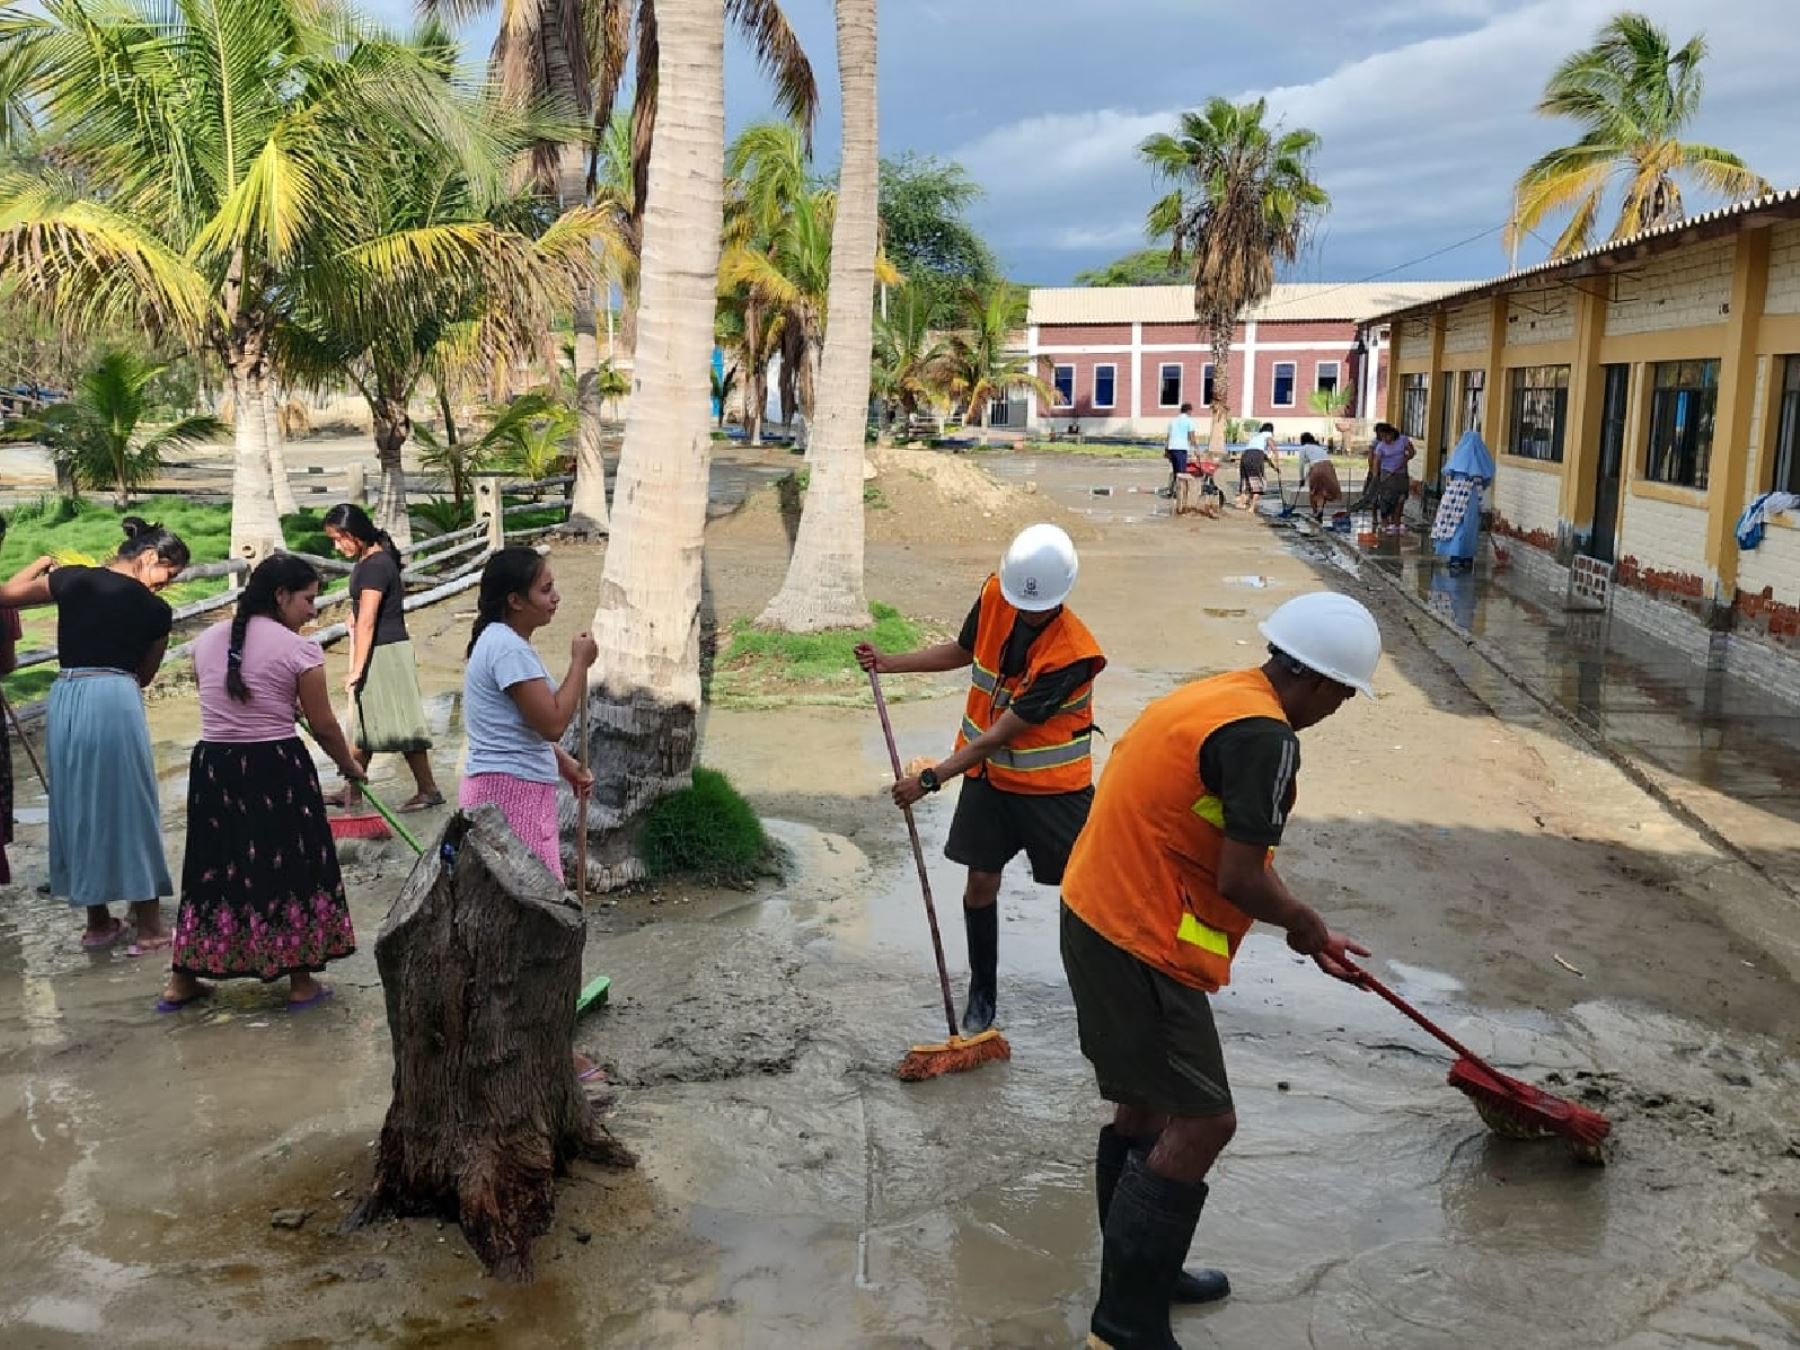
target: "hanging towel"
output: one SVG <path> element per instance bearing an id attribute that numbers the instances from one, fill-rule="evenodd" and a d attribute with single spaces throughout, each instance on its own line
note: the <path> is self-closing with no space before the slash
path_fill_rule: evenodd
<path id="1" fill-rule="evenodd" d="M 1800 495 L 1784 492 L 1765 492 L 1754 499 L 1739 516 L 1735 528 L 1736 538 L 1742 550 L 1751 551 L 1758 548 L 1763 539 L 1768 516 L 1789 512 L 1800 506 Z"/>

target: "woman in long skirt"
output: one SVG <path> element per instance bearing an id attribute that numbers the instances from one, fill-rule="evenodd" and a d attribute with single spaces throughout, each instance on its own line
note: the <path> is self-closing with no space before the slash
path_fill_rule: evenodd
<path id="1" fill-rule="evenodd" d="M 320 744 L 352 783 L 364 776 L 332 712 L 320 645 L 298 633 L 314 616 L 320 576 L 308 562 L 278 553 L 255 568 L 230 621 L 216 625 L 195 641 L 193 655 L 202 713 L 202 738 L 191 753 L 187 843 L 170 978 L 157 1010 L 172 1012 L 211 992 L 200 978 L 289 979 L 288 1010 L 314 1007 L 332 995 L 313 975 L 355 950 L 355 937 L 322 794 L 310 753 L 295 731 L 295 708 L 300 707 Z"/>
<path id="2" fill-rule="evenodd" d="M 458 801 L 465 810 L 490 802 L 500 807 L 514 833 L 535 853 L 559 882 L 563 879 L 557 812 L 557 784 L 560 777 L 581 797 L 591 791 L 592 776 L 557 744 L 586 696 L 586 675 L 598 653 L 593 637 L 584 632 L 572 639 L 570 668 L 560 685 L 552 685 L 548 671 L 530 641 L 533 634 L 552 620 L 561 600 L 547 561 L 529 547 L 508 547 L 499 551 L 484 565 L 476 619 L 468 648 L 463 707 L 469 747 Z"/>
<path id="3" fill-rule="evenodd" d="M 404 619 L 405 593 L 398 550 L 385 531 L 379 530 L 361 507 L 346 502 L 330 509 L 322 525 L 338 553 L 354 562 L 349 585 L 352 606 L 350 667 L 345 686 L 353 701 L 352 737 L 358 762 L 366 767 L 374 753 L 402 753 L 414 776 L 416 792 L 398 808 L 403 811 L 415 811 L 444 804 L 428 757 L 432 742 L 425 719 L 413 650 Z M 358 798 L 353 784 L 332 799 L 331 805 L 352 805 Z"/>
<path id="4" fill-rule="evenodd" d="M 155 594 L 188 565 L 189 549 L 176 534 L 132 516 L 122 522 L 127 537 L 116 558 L 102 567 L 60 567 L 46 557 L 0 589 L 0 607 L 56 606 L 59 673 L 49 695 L 47 742 L 50 779 L 50 882 L 52 891 L 87 912 L 83 946 L 93 951 L 115 944 L 127 931 L 108 906 L 126 902 L 136 931 L 129 955 L 167 948 L 171 940 L 162 922 L 160 898 L 172 889 L 162 842 L 156 774 L 141 690 L 153 680 L 162 661 L 172 623 L 172 608 Z"/>

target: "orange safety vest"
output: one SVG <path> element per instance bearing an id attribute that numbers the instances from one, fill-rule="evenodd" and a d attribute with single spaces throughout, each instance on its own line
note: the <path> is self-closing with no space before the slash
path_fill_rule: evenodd
<path id="1" fill-rule="evenodd" d="M 1096 676 L 1106 661 L 1090 630 L 1066 607 L 1044 627 L 1030 647 L 1025 671 L 1014 678 L 1000 675 L 1004 649 L 1020 613 L 1003 598 L 997 576 L 990 575 L 981 592 L 970 687 L 955 750 L 984 733 L 1020 693 L 1046 672 L 1091 660 Z M 970 770 L 970 776 L 985 776 L 996 789 L 1020 794 L 1041 795 L 1078 791 L 1092 784 L 1092 678 L 1074 691 L 1045 723 L 1025 727 L 1011 742 L 991 753 L 985 764 Z"/>
<path id="2" fill-rule="evenodd" d="M 1217 870 L 1224 837 L 1223 803 L 1199 777 L 1200 748 L 1215 730 L 1235 721 L 1264 717 L 1286 722 L 1286 715 L 1266 675 L 1254 668 L 1193 682 L 1150 704 L 1113 748 L 1086 824 L 1075 845 L 1063 881 L 1063 901 L 1101 936 L 1181 983 L 1214 993 L 1229 982 L 1232 959 L 1254 920 L 1218 893 Z"/>

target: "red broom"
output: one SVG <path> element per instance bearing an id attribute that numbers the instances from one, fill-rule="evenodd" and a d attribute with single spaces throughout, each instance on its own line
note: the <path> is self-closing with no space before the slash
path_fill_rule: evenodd
<path id="1" fill-rule="evenodd" d="M 1491 1130 L 1507 1138 L 1529 1139 L 1563 1136 L 1577 1160 L 1604 1165 L 1604 1144 L 1612 1128 L 1606 1116 L 1497 1071 L 1366 971 L 1344 960 L 1359 985 L 1375 993 L 1457 1054 L 1446 1081 L 1472 1099 L 1478 1113 Z"/>
<path id="2" fill-rule="evenodd" d="M 971 1037 L 960 1036 L 943 948 L 921 843 L 911 808 L 903 809 L 922 890 L 922 895 L 931 935 L 948 1031 L 947 1042 L 914 1045 L 895 1071 L 900 1081 L 917 1082 L 946 1074 L 969 1070 L 990 1062 L 1008 1060 L 1011 1056 L 1010 1047 L 998 1030 L 991 1028 Z M 904 775 L 877 673 L 870 669 L 869 678 L 896 780 Z"/>

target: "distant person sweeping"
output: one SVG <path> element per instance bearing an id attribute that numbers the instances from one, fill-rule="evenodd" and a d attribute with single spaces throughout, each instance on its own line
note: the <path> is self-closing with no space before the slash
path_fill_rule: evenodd
<path id="1" fill-rule="evenodd" d="M 50 883 L 52 892 L 87 911 L 83 947 L 95 951 L 115 944 L 127 931 L 108 906 L 127 903 L 135 932 L 130 955 L 165 949 L 171 940 L 162 920 L 160 898 L 173 890 L 163 847 L 156 772 L 141 691 L 159 671 L 172 625 L 172 608 L 156 594 L 189 564 L 189 548 L 176 534 L 134 516 L 121 521 L 126 538 L 114 560 L 102 567 L 60 566 L 45 557 L 0 589 L 0 608 L 56 605 L 59 674 L 50 691 L 46 738 L 50 782 Z"/>
<path id="2" fill-rule="evenodd" d="M 1172 498 L 1176 492 L 1181 476 L 1186 473 L 1189 455 L 1194 447 L 1196 436 L 1195 428 L 1191 413 L 1191 403 L 1181 403 L 1177 417 L 1171 421 L 1166 442 L 1165 457 L 1170 466 L 1171 474 L 1167 489 L 1161 494 Z"/>
<path id="3" fill-rule="evenodd" d="M 1311 432 L 1302 433 L 1298 451 L 1301 475 L 1315 521 L 1322 521 L 1326 507 L 1342 498 L 1342 489 L 1328 448 L 1320 443 Z"/>
<path id="4" fill-rule="evenodd" d="M 591 792 L 594 777 L 557 743 L 577 715 L 598 650 L 592 635 L 579 632 L 570 643 L 570 667 L 559 685 L 554 682 L 531 641 L 533 634 L 554 620 L 561 599 L 548 561 L 529 547 L 505 547 L 483 566 L 477 614 L 467 652 L 463 710 L 469 745 L 458 800 L 465 811 L 490 802 L 499 807 L 513 831 L 561 883 L 564 879 L 557 811 L 557 782 L 562 780 L 581 798 Z"/>
<path id="5" fill-rule="evenodd" d="M 169 982 L 156 1006 L 161 1013 L 179 1010 L 212 992 L 202 979 L 288 979 L 287 1008 L 293 1012 L 319 1005 L 333 994 L 314 975 L 355 950 L 354 932 L 322 791 L 309 749 L 296 733 L 296 707 L 304 715 L 314 737 L 351 783 L 365 777 L 332 710 L 322 647 L 299 633 L 315 616 L 320 577 L 310 562 L 278 553 L 255 567 L 229 621 L 214 625 L 194 641 L 193 654 L 203 732 L 190 757 L 187 839 Z"/>
<path id="6" fill-rule="evenodd" d="M 1364 490 L 1352 510 L 1370 506 L 1390 534 L 1399 532 L 1403 515 L 1410 493 L 1409 464 L 1418 451 L 1411 439 L 1390 423 L 1382 422 L 1375 425 L 1375 439 L 1369 451 L 1367 477 Z"/>
<path id="7" fill-rule="evenodd" d="M 399 551 L 385 531 L 379 531 L 362 507 L 347 503 L 333 507 L 325 517 L 322 528 L 340 555 L 354 562 L 349 584 L 352 605 L 350 668 L 344 685 L 353 700 L 352 737 L 358 762 L 366 767 L 375 753 L 400 752 L 414 775 L 416 791 L 398 809 L 416 811 L 444 804 L 429 758 L 432 742 L 424 715 L 414 654 L 404 616 L 405 593 Z M 355 805 L 358 795 L 353 783 L 328 800 L 333 807 Z"/>
<path id="8" fill-rule="evenodd" d="M 1266 477 L 1269 467 L 1276 459 L 1273 424 L 1265 422 L 1249 439 L 1239 459 L 1239 476 L 1237 508 L 1253 514 L 1257 511 L 1261 496 L 1266 492 Z"/>
<path id="9" fill-rule="evenodd" d="M 1233 1101 L 1208 996 L 1228 984 L 1240 942 L 1258 919 L 1286 930 L 1288 946 L 1339 978 L 1352 979 L 1345 953 L 1367 955 L 1290 892 L 1272 862 L 1293 806 L 1300 759 L 1296 734 L 1332 715 L 1357 692 L 1369 693 L 1381 650 L 1380 632 L 1370 612 L 1349 597 L 1327 592 L 1301 596 L 1280 606 L 1261 627 L 1270 655 L 1262 666 L 1195 681 L 1150 704 L 1114 748 L 1063 883 L 1062 955 L 1076 1007 L 1082 1053 L 1091 1061 L 1101 1096 L 1117 1108 L 1096 1143 L 1095 1177 L 1103 1246 L 1099 1299 L 1089 1324 L 1094 1340 L 1112 1347 L 1172 1347 L 1170 1301 L 1211 1301 L 1230 1292 L 1223 1273 L 1182 1269 L 1208 1192 L 1206 1176 L 1236 1130 Z"/>
<path id="10" fill-rule="evenodd" d="M 987 578 L 957 640 L 906 654 L 886 654 L 865 643 L 855 649 L 861 668 L 883 674 L 971 669 L 971 682 L 952 756 L 894 785 L 895 803 L 907 807 L 958 776 L 965 775 L 944 853 L 968 868 L 963 904 L 972 978 L 961 1027 L 972 1035 L 993 1026 L 997 1008 L 998 894 L 1005 866 L 1023 850 L 1034 878 L 1039 885 L 1058 885 L 1093 798 L 1091 749 L 1093 682 L 1107 662 L 1090 630 L 1065 606 L 1079 570 L 1076 549 L 1066 533 L 1052 524 L 1036 524 L 1019 533 L 1006 550 L 998 574 Z"/>

